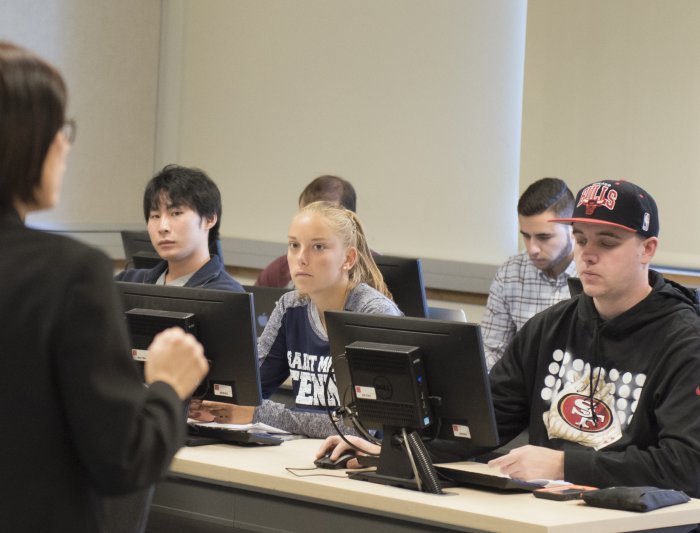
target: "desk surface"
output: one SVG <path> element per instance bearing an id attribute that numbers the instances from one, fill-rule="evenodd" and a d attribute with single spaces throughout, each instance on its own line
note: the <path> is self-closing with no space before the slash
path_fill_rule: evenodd
<path id="1" fill-rule="evenodd" d="M 579 501 L 559 502 L 537 499 L 530 493 L 495 493 L 459 487 L 448 489 L 448 495 L 434 495 L 347 479 L 344 471 L 294 470 L 297 474 L 308 477 L 297 477 L 285 469 L 313 469 L 313 454 L 322 442 L 311 438 L 285 442 L 282 446 L 245 448 L 226 445 L 215 445 L 180 449 L 171 467 L 171 476 L 189 478 L 213 484 L 322 504 L 326 506 L 397 518 L 413 522 L 471 531 L 475 529 L 502 532 L 549 532 L 594 531 L 598 533 L 647 529 L 686 524 L 700 523 L 700 500 L 695 499 L 688 503 L 644 513 L 617 511 L 590 507 Z"/>

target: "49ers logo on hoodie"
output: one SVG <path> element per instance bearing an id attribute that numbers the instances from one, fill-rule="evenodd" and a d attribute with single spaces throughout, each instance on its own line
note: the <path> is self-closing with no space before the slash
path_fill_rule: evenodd
<path id="1" fill-rule="evenodd" d="M 540 396 L 544 403 L 543 421 L 550 439 L 563 439 L 596 449 L 600 449 L 621 438 L 622 432 L 631 422 L 640 399 L 646 378 L 645 374 L 619 370 L 615 368 L 591 367 L 589 363 L 564 350 L 558 349 L 553 351 L 551 360 L 548 364 L 540 392 Z"/>
<path id="2" fill-rule="evenodd" d="M 564 396 L 559 400 L 557 409 L 561 418 L 572 427 L 585 432 L 595 432 L 604 431 L 609 428 L 612 422 L 612 413 L 610 409 L 603 401 L 597 400 L 593 401 L 594 407 L 591 407 L 591 398 L 580 394 L 573 393 Z"/>

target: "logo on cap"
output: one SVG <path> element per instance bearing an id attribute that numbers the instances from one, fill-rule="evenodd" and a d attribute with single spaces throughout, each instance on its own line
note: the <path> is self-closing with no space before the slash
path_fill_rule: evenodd
<path id="1" fill-rule="evenodd" d="M 610 188 L 608 184 L 595 183 L 582 190 L 576 207 L 585 206 L 585 215 L 592 216 L 597 208 L 602 206 L 612 211 L 614 209 L 618 194 L 616 190 Z"/>

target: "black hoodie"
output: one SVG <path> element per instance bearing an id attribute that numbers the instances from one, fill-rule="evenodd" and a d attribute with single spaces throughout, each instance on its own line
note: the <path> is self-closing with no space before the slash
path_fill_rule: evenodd
<path id="1" fill-rule="evenodd" d="M 700 327 L 695 294 L 652 271 L 650 275 L 651 292 L 644 300 L 612 320 L 602 321 L 590 297 L 583 295 L 560 303 L 536 316 L 521 329 L 501 361 L 492 369 L 491 380 L 499 432 L 504 443 L 529 425 L 531 444 L 565 450 L 565 479 L 571 482 L 602 487 L 617 485 L 649 485 L 679 489 L 700 498 Z M 595 397 L 591 410 L 591 387 Z"/>
<path id="2" fill-rule="evenodd" d="M 519 331 L 503 357 L 491 370 L 493 400 L 501 442 L 507 442 L 529 427 L 529 443 L 565 451 L 565 479 L 570 482 L 601 487 L 616 485 L 647 485 L 679 489 L 694 497 L 700 497 L 700 322 L 694 293 L 652 271 L 649 276 L 652 291 L 646 298 L 624 313 L 608 321 L 601 320 L 590 297 L 583 295 L 562 302 L 535 316 Z"/>

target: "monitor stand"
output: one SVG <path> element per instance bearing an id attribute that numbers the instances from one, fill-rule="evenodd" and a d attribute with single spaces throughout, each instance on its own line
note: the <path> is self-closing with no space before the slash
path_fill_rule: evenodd
<path id="1" fill-rule="evenodd" d="M 384 427 L 382 443 L 378 466 L 376 472 L 366 471 L 353 473 L 348 476 L 353 479 L 427 492 L 440 493 L 442 484 L 437 481 L 437 474 L 417 432 L 410 435 L 410 445 L 416 468 L 422 474 L 421 478 L 425 481 L 426 475 L 432 477 L 433 483 L 423 481 L 420 487 L 416 480 L 408 453 L 401 444 L 402 436 L 402 428 L 392 427 Z"/>

